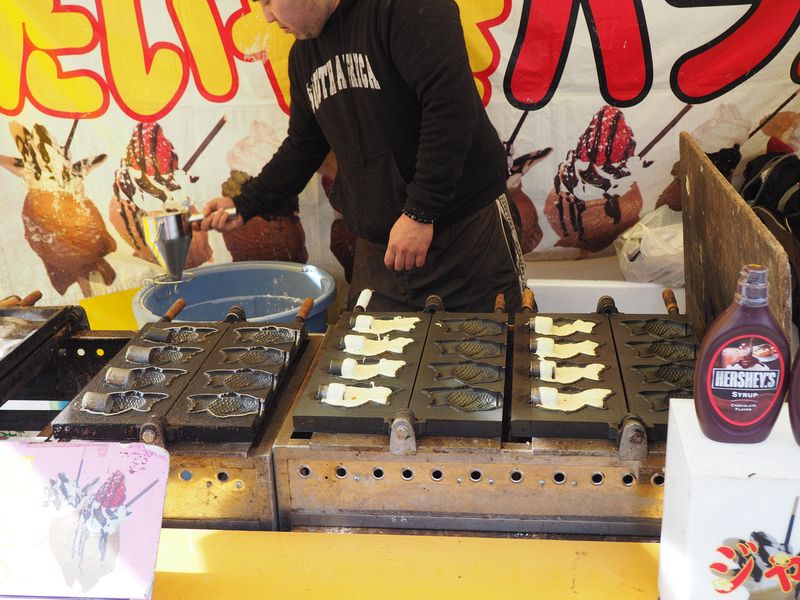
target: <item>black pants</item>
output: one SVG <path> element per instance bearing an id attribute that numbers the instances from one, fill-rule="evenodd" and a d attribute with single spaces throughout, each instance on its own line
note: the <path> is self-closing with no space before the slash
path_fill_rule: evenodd
<path id="1" fill-rule="evenodd" d="M 500 216 L 497 204 L 493 202 L 475 214 L 439 232 L 434 229 L 434 236 L 423 267 L 407 271 L 396 271 L 386 268 L 384 261 L 387 245 L 358 238 L 352 279 L 348 300 L 348 308 L 352 308 L 361 290 L 368 288 L 374 290 L 368 311 L 422 311 L 428 295 L 435 294 L 443 298 L 445 310 L 457 312 L 493 312 L 496 295 L 502 292 L 505 296 L 507 313 L 519 311 L 521 307 L 521 277 L 516 270 L 517 258 L 510 228 Z"/>

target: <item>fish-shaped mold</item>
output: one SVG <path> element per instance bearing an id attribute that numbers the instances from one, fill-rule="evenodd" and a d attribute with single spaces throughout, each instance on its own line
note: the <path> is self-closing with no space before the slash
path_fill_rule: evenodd
<path id="1" fill-rule="evenodd" d="M 435 344 L 440 348 L 442 355 L 459 355 L 466 359 L 476 359 L 495 358 L 505 354 L 506 345 L 501 343 L 486 340 L 474 339 L 466 339 L 464 340 L 458 340 L 436 341 Z"/>
<path id="2" fill-rule="evenodd" d="M 353 331 L 360 333 L 368 334 L 381 335 L 392 332 L 409 332 L 415 328 L 417 323 L 421 320 L 419 317 L 400 317 L 378 318 L 367 315 L 360 314 L 351 317 L 349 324 Z"/>
<path id="3" fill-rule="evenodd" d="M 218 329 L 207 327 L 183 326 L 175 327 L 154 327 L 150 329 L 144 337 L 149 341 L 160 343 L 178 344 L 190 342 L 196 342 L 201 343 L 205 341 L 208 336 L 218 331 Z"/>
<path id="4" fill-rule="evenodd" d="M 593 321 L 589 321 L 578 319 L 555 318 L 538 315 L 529 321 L 528 326 L 531 331 L 541 335 L 550 335 L 558 337 L 566 337 L 578 333 L 592 333 L 597 323 Z"/>
<path id="5" fill-rule="evenodd" d="M 609 367 L 600 363 L 593 363 L 584 365 L 571 361 L 562 361 L 558 362 L 542 359 L 536 359 L 531 361 L 529 374 L 532 379 L 538 379 L 542 381 L 559 383 L 564 384 L 574 383 L 582 379 L 598 381 L 601 379 L 601 373 Z"/>
<path id="6" fill-rule="evenodd" d="M 464 386 L 453 388 L 426 388 L 421 391 L 430 398 L 429 406 L 436 408 L 446 406 L 450 407 L 461 412 L 472 412 L 493 410 L 502 406 L 503 394 L 482 388 Z"/>
<path id="7" fill-rule="evenodd" d="M 406 346 L 414 341 L 412 338 L 401 337 L 392 339 L 387 338 L 381 339 L 371 339 L 364 336 L 350 334 L 343 337 L 343 348 L 346 353 L 361 356 L 375 356 L 387 352 L 395 354 L 402 354 Z"/>
<path id="8" fill-rule="evenodd" d="M 349 408 L 361 406 L 371 402 L 376 404 L 385 405 L 389 404 L 389 398 L 398 388 L 386 386 L 376 386 L 372 384 L 361 384 L 347 385 L 340 383 L 320 384 L 317 393 L 318 399 L 324 404 L 336 407 Z"/>
<path id="9" fill-rule="evenodd" d="M 234 392 L 227 392 L 219 394 L 195 394 L 188 397 L 188 413 L 196 413 L 207 412 L 217 418 L 224 418 L 241 417 L 254 414 L 262 415 L 264 407 L 264 400 L 251 395 Z"/>
<path id="10" fill-rule="evenodd" d="M 132 363 L 157 365 L 172 362 L 185 363 L 190 361 L 194 355 L 202 351 L 202 348 L 192 347 L 183 347 L 171 345 L 150 347 L 133 345 L 128 347 L 126 354 L 126 360 Z"/>
<path id="11" fill-rule="evenodd" d="M 248 368 L 242 368 L 240 369 L 217 369 L 204 372 L 207 378 L 206 387 L 224 387 L 231 390 L 260 389 L 275 389 L 277 382 L 277 378 L 275 374 L 260 370 L 255 370 Z"/>
<path id="12" fill-rule="evenodd" d="M 692 386 L 694 382 L 694 366 L 689 365 L 671 364 L 664 364 L 660 365 L 638 365 L 631 367 L 637 372 L 644 377 L 645 382 L 664 382 L 679 388 L 688 388 Z"/>
<path id="13" fill-rule="evenodd" d="M 253 342 L 265 345 L 276 344 L 295 343 L 299 338 L 299 331 L 293 328 L 270 325 L 271 326 L 253 327 L 243 327 L 236 329 L 235 333 L 238 341 L 247 343 Z"/>
<path id="14" fill-rule="evenodd" d="M 499 381 L 504 377 L 504 368 L 490 364 L 472 361 L 462 361 L 460 362 L 441 362 L 431 363 L 430 368 L 434 371 L 436 380 L 453 379 L 467 385 L 481 383 L 491 383 Z"/>
<path id="15" fill-rule="evenodd" d="M 538 337 L 530 340 L 529 347 L 531 353 L 535 354 L 540 358 L 549 358 L 568 359 L 578 355 L 597 356 L 596 350 L 600 343 L 590 340 L 574 343 L 556 343 L 552 338 L 544 337 Z"/>
<path id="16" fill-rule="evenodd" d="M 347 358 L 342 360 L 334 359 L 330 361 L 328 371 L 330 374 L 347 379 L 363 381 L 379 376 L 395 378 L 399 370 L 403 368 L 407 363 L 401 360 L 365 358 L 357 359 Z"/>
<path id="17" fill-rule="evenodd" d="M 162 385 L 167 388 L 173 381 L 177 377 L 186 373 L 185 369 L 165 368 L 152 366 L 129 369 L 115 367 L 109 367 L 106 371 L 104 378 L 106 382 L 110 385 L 132 389 L 147 387 L 153 385 Z"/>
<path id="18" fill-rule="evenodd" d="M 667 361 L 674 362 L 694 360 L 696 357 L 698 346 L 688 342 L 659 340 L 652 342 L 627 342 L 625 345 L 636 351 L 640 357 L 645 358 L 652 356 L 657 356 Z"/>
<path id="19" fill-rule="evenodd" d="M 489 319 L 483 319 L 475 317 L 467 319 L 442 319 L 435 324 L 443 328 L 447 333 L 459 333 L 474 337 L 496 336 L 505 333 L 505 323 Z"/>
<path id="20" fill-rule="evenodd" d="M 669 410 L 669 402 L 670 398 L 693 398 L 693 391 L 689 389 L 677 389 L 668 391 L 642 391 L 636 395 L 646 401 L 649 407 L 652 412 L 663 412 Z"/>
<path id="21" fill-rule="evenodd" d="M 691 324 L 686 322 L 667 319 L 654 318 L 645 320 L 627 320 L 622 322 L 625 326 L 629 328 L 634 335 L 643 335 L 648 334 L 661 339 L 668 339 L 684 337 L 688 336 L 692 334 Z"/>
<path id="22" fill-rule="evenodd" d="M 603 388 L 581 389 L 572 387 L 558 388 L 546 386 L 534 386 L 531 388 L 530 403 L 545 409 L 566 412 L 573 412 L 588 406 L 599 409 L 606 409 L 606 399 L 613 394 L 612 390 Z"/>
<path id="23" fill-rule="evenodd" d="M 231 363 L 238 362 L 245 365 L 254 366 L 267 366 L 288 365 L 290 354 L 285 351 L 277 348 L 261 346 L 255 346 L 250 348 L 240 347 L 225 348 L 221 350 L 225 356 L 224 363 Z"/>
<path id="24" fill-rule="evenodd" d="M 86 392 L 81 400 L 80 410 L 91 413 L 112 416 L 132 410 L 139 412 L 149 412 L 156 403 L 170 396 L 164 393 L 144 392 L 132 390 L 108 393 Z"/>

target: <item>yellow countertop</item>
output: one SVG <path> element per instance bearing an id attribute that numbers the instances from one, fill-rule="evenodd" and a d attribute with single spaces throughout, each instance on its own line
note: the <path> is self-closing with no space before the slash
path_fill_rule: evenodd
<path id="1" fill-rule="evenodd" d="M 250 599 L 282 598 L 369 599 L 481 598 L 530 599 L 653 600 L 657 599 L 658 543 L 575 541 L 415 535 L 162 529 L 153 599 L 157 600 Z"/>

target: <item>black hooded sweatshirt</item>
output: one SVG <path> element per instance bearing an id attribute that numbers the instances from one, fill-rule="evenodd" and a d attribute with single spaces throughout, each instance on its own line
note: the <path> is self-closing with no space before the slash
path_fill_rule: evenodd
<path id="1" fill-rule="evenodd" d="M 338 161 L 337 200 L 349 229 L 372 242 L 386 243 L 392 226 L 404 210 L 419 219 L 434 222 L 439 230 L 468 216 L 491 202 L 505 191 L 506 167 L 505 151 L 485 111 L 473 81 L 457 6 L 452 0 L 342 0 L 316 39 L 296 41 L 288 58 L 292 105 L 287 137 L 263 171 L 247 184 L 234 203 L 245 220 L 257 214 L 278 214 L 292 196 L 299 194 L 332 148 Z"/>

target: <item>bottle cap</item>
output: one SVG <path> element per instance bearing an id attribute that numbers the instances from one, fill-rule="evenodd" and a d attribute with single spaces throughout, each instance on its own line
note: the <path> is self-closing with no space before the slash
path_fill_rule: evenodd
<path id="1" fill-rule="evenodd" d="M 744 266 L 741 270 L 735 297 L 735 301 L 742 306 L 751 307 L 760 307 L 768 305 L 768 269 L 762 265 L 753 264 Z"/>

